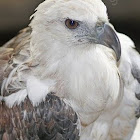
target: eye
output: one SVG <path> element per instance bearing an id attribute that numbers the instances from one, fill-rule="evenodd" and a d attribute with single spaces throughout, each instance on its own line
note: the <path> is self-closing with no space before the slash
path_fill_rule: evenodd
<path id="1" fill-rule="evenodd" d="M 78 27 L 79 23 L 73 20 L 68 19 L 65 21 L 65 25 L 70 29 L 76 29 Z"/>

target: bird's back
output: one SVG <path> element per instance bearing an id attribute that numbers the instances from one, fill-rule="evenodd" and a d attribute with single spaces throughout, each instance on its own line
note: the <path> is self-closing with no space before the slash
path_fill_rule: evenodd
<path id="1" fill-rule="evenodd" d="M 15 70 L 17 66 L 22 64 L 26 62 L 29 59 L 30 55 L 30 40 L 31 28 L 29 27 L 27 28 L 26 28 L 21 31 L 20 31 L 19 35 L 18 35 L 12 39 L 0 48 L 0 85 L 2 94 L 4 94 L 5 97 L 7 95 L 11 92 L 7 93 L 6 91 L 2 91 L 5 87 L 4 88 L 4 83 L 9 77 L 11 72 Z"/>

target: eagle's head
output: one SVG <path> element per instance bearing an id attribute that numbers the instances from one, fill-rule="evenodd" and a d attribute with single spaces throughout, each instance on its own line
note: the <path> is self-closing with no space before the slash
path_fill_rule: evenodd
<path id="1" fill-rule="evenodd" d="M 49 78 L 48 77 L 56 79 L 56 85 L 57 93 L 66 94 L 64 97 L 68 99 L 70 98 L 74 107 L 79 111 L 82 106 L 81 112 L 94 112 L 90 117 L 86 123 L 88 123 L 94 120 L 106 106 L 107 103 L 109 108 L 113 108 L 121 97 L 120 94 L 120 87 L 119 82 L 118 69 L 116 63 L 120 58 L 121 53 L 121 49 L 119 40 L 113 28 L 110 26 L 106 10 L 106 7 L 101 0 L 47 0 L 40 4 L 37 8 L 32 21 L 30 25 L 32 27 L 31 42 L 31 53 L 35 61 L 39 61 L 39 65 L 36 69 L 36 74 L 41 76 L 42 79 Z"/>
<path id="2" fill-rule="evenodd" d="M 61 56 L 64 56 L 73 49 L 78 50 L 86 50 L 91 48 L 95 48 L 103 46 L 103 49 L 108 51 L 113 54 L 114 58 L 118 60 L 120 59 L 121 53 L 121 49 L 119 40 L 114 30 L 109 24 L 108 15 L 107 17 L 106 7 L 102 1 L 100 0 L 46 0 L 46 1 L 39 5 L 33 19 L 31 23 L 31 27 L 33 28 L 32 37 L 32 43 L 34 47 L 34 50 L 38 50 L 45 52 L 46 49 L 47 53 L 50 49 L 51 48 L 52 49 L 50 53 L 55 50 L 55 53 L 61 53 Z"/>

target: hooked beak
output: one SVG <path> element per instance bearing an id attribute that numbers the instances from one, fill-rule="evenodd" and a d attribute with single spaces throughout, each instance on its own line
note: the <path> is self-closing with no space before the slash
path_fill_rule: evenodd
<path id="1" fill-rule="evenodd" d="M 114 50 L 114 51 L 116 55 L 117 61 L 119 61 L 121 56 L 121 45 L 119 39 L 117 35 L 111 26 L 107 24 L 104 24 L 101 29 L 101 27 L 96 27 L 97 39 L 97 44 L 101 44 Z"/>

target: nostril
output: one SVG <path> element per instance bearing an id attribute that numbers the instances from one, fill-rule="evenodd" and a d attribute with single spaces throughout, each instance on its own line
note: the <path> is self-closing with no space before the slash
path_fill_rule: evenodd
<path id="1" fill-rule="evenodd" d="M 97 34 L 99 35 L 103 33 L 104 31 L 104 27 L 102 26 L 97 26 L 96 29 Z"/>
<path id="2" fill-rule="evenodd" d="M 140 93 L 135 93 L 136 98 L 139 100 L 140 100 Z"/>
<path id="3" fill-rule="evenodd" d="M 97 23 L 96 26 L 96 31 L 98 35 L 103 33 L 104 31 L 105 23 L 101 22 L 102 23 Z"/>

